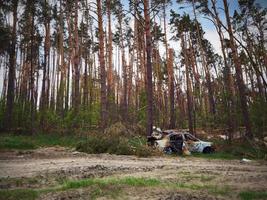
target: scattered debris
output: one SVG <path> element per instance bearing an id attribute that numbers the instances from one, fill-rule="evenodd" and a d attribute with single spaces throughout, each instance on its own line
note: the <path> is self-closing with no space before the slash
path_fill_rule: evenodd
<path id="1" fill-rule="evenodd" d="M 243 163 L 251 162 L 253 160 L 251 160 L 244 158 L 240 161 Z"/>
<path id="2" fill-rule="evenodd" d="M 187 147 L 183 147 L 182 152 L 184 153 L 182 154 L 188 156 L 191 155 L 191 153 L 188 149 Z"/>
<path id="3" fill-rule="evenodd" d="M 158 140 L 161 139 L 162 139 L 163 135 L 163 134 L 161 129 L 154 126 L 153 127 L 152 137 Z"/>
<path id="4" fill-rule="evenodd" d="M 227 140 L 229 137 L 226 135 L 218 135 L 218 137 L 224 140 Z"/>
<path id="5" fill-rule="evenodd" d="M 267 147 L 267 136 L 265 136 L 263 140 L 264 142 L 265 147 Z"/>
<path id="6" fill-rule="evenodd" d="M 254 142 L 259 143 L 260 141 L 260 139 L 256 137 L 252 139 L 254 139 Z"/>

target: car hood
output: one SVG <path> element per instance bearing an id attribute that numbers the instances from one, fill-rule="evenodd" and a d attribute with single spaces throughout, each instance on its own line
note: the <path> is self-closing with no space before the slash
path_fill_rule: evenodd
<path id="1" fill-rule="evenodd" d="M 203 152 L 204 148 L 209 147 L 211 147 L 212 143 L 210 142 L 202 141 L 200 140 L 192 143 L 188 143 L 189 150 L 192 152 Z"/>
<path id="2" fill-rule="evenodd" d="M 203 141 L 201 140 L 198 142 L 205 146 L 212 146 L 213 143 L 211 142 Z"/>

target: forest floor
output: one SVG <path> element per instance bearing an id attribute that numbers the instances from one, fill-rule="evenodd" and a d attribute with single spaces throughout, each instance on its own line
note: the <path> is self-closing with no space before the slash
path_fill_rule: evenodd
<path id="1" fill-rule="evenodd" d="M 81 199 L 206 199 L 248 199 L 267 198 L 267 161 L 260 161 L 242 162 L 239 160 L 227 160 L 174 156 L 167 156 L 143 158 L 139 158 L 135 156 L 130 156 L 103 154 L 89 154 L 78 152 L 70 148 L 57 146 L 30 150 L 0 150 L 0 199 Z"/>

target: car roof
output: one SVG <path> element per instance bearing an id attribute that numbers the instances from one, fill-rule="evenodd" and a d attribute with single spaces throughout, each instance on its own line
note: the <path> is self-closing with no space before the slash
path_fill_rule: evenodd
<path id="1" fill-rule="evenodd" d="M 185 134 L 183 133 L 178 133 L 172 132 L 170 133 L 169 133 L 165 136 L 170 137 L 174 135 L 177 135 L 181 136 Z"/>
<path id="2" fill-rule="evenodd" d="M 175 129 L 171 129 L 170 130 L 166 130 L 162 131 L 168 134 L 174 134 L 178 135 L 191 134 L 189 132 L 176 130 Z"/>

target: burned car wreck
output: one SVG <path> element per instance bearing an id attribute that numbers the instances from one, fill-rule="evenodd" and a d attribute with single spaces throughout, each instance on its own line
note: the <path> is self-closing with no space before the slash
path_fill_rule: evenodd
<path id="1" fill-rule="evenodd" d="M 191 152 L 205 153 L 211 153 L 215 151 L 215 149 L 211 142 L 203 141 L 197 138 L 188 132 L 187 131 L 169 130 L 162 131 L 158 128 L 154 128 L 153 131 L 152 135 L 148 139 L 149 144 L 158 149 L 168 154 L 175 153 L 182 153 L 190 156 Z"/>

